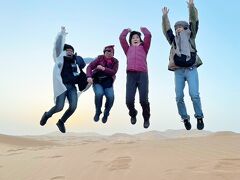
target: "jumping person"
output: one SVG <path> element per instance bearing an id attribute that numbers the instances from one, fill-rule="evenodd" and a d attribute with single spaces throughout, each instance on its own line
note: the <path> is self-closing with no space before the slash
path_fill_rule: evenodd
<path id="1" fill-rule="evenodd" d="M 58 112 L 62 111 L 65 103 L 65 99 L 67 98 L 69 105 L 69 107 L 63 115 L 56 124 L 59 129 L 62 133 L 66 132 L 65 125 L 64 125 L 68 118 L 73 114 L 77 107 L 78 98 L 77 91 L 75 84 L 78 84 L 82 91 L 87 85 L 87 79 L 84 78 L 84 72 L 81 70 L 86 66 L 85 62 L 82 57 L 74 55 L 74 49 L 71 45 L 65 44 L 65 38 L 67 34 L 65 27 L 62 27 L 60 32 L 57 36 L 53 52 L 53 55 L 55 63 L 53 70 L 53 82 L 54 96 L 55 106 L 50 109 L 49 111 L 44 113 L 40 121 L 40 125 L 43 126 L 46 124 L 48 119 L 54 114 Z M 86 58 L 85 61 L 92 61 L 91 58 Z M 81 72 L 79 76 L 78 68 L 79 68 Z"/>
<path id="2" fill-rule="evenodd" d="M 171 46 L 168 69 L 174 71 L 175 79 L 175 85 L 176 101 L 179 114 L 184 123 L 186 129 L 189 130 L 191 129 L 190 116 L 188 115 L 186 107 L 184 101 L 184 93 L 185 81 L 187 81 L 189 89 L 189 94 L 191 98 L 193 105 L 195 113 L 195 117 L 197 120 L 197 129 L 201 130 L 204 128 L 203 115 L 199 93 L 199 83 L 197 67 L 198 67 L 203 63 L 197 54 L 195 40 L 198 29 L 199 23 L 198 16 L 198 12 L 195 6 L 193 0 L 189 0 L 188 4 L 189 12 L 189 23 L 185 21 L 179 21 L 175 23 L 174 27 L 175 31 L 175 35 L 173 34 L 168 17 L 169 10 L 166 6 L 162 10 L 163 14 L 162 19 L 162 24 L 163 32 L 168 41 Z"/>
<path id="3" fill-rule="evenodd" d="M 102 112 L 101 110 L 102 106 L 103 97 L 105 94 L 106 100 L 104 114 L 103 113 L 102 122 L 106 124 L 111 109 L 113 105 L 114 101 L 114 92 L 113 85 L 118 69 L 118 61 L 114 56 L 114 47 L 115 46 L 111 45 L 110 46 L 106 46 L 103 51 L 104 55 L 99 55 L 96 59 L 89 64 L 87 68 L 87 75 L 88 79 L 87 79 L 89 83 L 93 83 L 93 88 L 95 95 L 95 104 L 96 110 L 94 118 L 94 121 L 99 121 L 99 117 Z"/>
<path id="4" fill-rule="evenodd" d="M 135 99 L 136 91 L 138 88 L 140 99 L 140 103 L 142 107 L 142 113 L 144 120 L 144 125 L 143 123 L 144 128 L 148 128 L 150 124 L 150 106 L 148 98 L 148 92 L 149 82 L 148 77 L 147 56 L 151 42 L 151 34 L 149 30 L 145 27 L 141 27 L 141 31 L 144 35 L 144 40 L 141 39 L 141 33 L 137 31 L 133 31 L 130 29 L 124 29 L 120 35 L 119 39 L 124 52 L 127 57 L 127 72 L 126 95 L 126 104 L 129 111 L 129 114 L 131 118 L 131 123 L 134 124 L 136 123 L 137 119 L 136 117 L 138 112 L 135 108 Z M 129 44 L 126 39 L 129 32 L 130 33 L 129 38 Z"/>

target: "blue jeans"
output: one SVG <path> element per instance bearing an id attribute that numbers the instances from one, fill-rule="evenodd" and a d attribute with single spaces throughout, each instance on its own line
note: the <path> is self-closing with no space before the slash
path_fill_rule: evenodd
<path id="1" fill-rule="evenodd" d="M 197 68 L 181 68 L 174 71 L 175 75 L 175 86 L 176 100 L 177 104 L 178 112 L 182 119 L 190 119 L 190 117 L 187 113 L 186 107 L 184 101 L 184 93 L 185 81 L 187 81 L 189 89 L 189 94 L 191 98 L 193 105 L 195 113 L 195 118 L 203 118 L 203 114 L 201 104 L 199 93 L 199 82 Z"/>
<path id="2" fill-rule="evenodd" d="M 69 103 L 69 107 L 63 115 L 60 120 L 64 123 L 65 123 L 68 118 L 73 114 L 77 107 L 78 97 L 77 93 L 77 89 L 76 89 L 75 85 L 69 84 L 65 84 L 65 85 L 67 89 L 63 94 L 59 95 L 56 99 L 56 103 L 54 107 L 49 110 L 46 114 L 46 115 L 48 118 L 52 116 L 54 114 L 63 110 L 65 102 L 66 97 L 67 98 Z"/>
<path id="3" fill-rule="evenodd" d="M 95 84 L 94 83 L 93 88 L 95 95 L 95 100 L 96 114 L 99 115 L 102 113 L 101 110 L 103 97 L 105 94 L 106 100 L 104 114 L 105 117 L 108 117 L 111 109 L 113 105 L 114 101 L 114 92 L 113 87 L 109 88 L 104 88 L 99 84 Z"/>

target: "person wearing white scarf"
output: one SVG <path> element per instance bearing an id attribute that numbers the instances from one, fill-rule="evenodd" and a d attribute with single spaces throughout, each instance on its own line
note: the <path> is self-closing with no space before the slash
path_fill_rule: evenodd
<path id="1" fill-rule="evenodd" d="M 77 69 L 82 69 L 85 65 L 86 60 L 88 63 L 94 60 L 93 58 L 87 58 L 83 59 L 79 56 L 81 62 L 77 62 L 80 60 L 74 58 L 74 48 L 70 45 L 65 44 L 65 38 L 67 34 L 65 27 L 62 26 L 60 34 L 59 32 L 55 41 L 53 52 L 53 56 L 55 64 L 53 70 L 53 82 L 54 98 L 55 106 L 50 109 L 49 111 L 44 113 L 40 121 L 40 125 L 43 126 L 46 124 L 48 119 L 54 114 L 63 110 L 64 105 L 66 98 L 68 101 L 69 107 L 63 115 L 56 124 L 59 129 L 62 133 L 66 132 L 65 126 L 64 124 L 68 118 L 72 115 L 77 107 L 78 97 L 76 86 L 74 80 L 77 72 L 74 71 Z M 89 83 L 83 91 L 84 91 L 90 87 Z"/>

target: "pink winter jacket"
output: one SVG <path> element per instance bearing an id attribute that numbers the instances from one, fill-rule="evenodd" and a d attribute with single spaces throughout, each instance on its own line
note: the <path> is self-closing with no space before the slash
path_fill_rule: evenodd
<path id="1" fill-rule="evenodd" d="M 137 46 L 129 46 L 128 42 L 126 41 L 126 37 L 129 32 L 129 30 L 128 29 L 124 29 L 120 35 L 119 39 L 122 47 L 127 57 L 127 71 L 146 72 L 148 71 L 147 66 L 147 54 L 150 47 L 151 41 L 151 35 L 150 31 L 146 28 L 142 28 L 142 31 L 144 35 L 144 41 L 141 45 Z"/>

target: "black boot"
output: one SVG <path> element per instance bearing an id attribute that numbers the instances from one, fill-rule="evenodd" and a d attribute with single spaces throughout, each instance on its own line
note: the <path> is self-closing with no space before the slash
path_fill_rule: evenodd
<path id="1" fill-rule="evenodd" d="M 197 118 L 197 129 L 200 130 L 204 129 L 204 123 L 202 118 Z"/>
<path id="2" fill-rule="evenodd" d="M 184 119 L 186 120 L 183 120 L 185 128 L 187 129 L 185 130 L 191 130 L 191 124 L 189 120 L 188 119 Z"/>
<path id="3" fill-rule="evenodd" d="M 104 115 L 102 118 L 102 123 L 106 123 L 108 118 L 109 117 Z"/>
<path id="4" fill-rule="evenodd" d="M 144 120 L 144 125 L 143 123 L 144 128 L 146 128 L 147 129 L 150 125 L 150 121 L 148 120 Z"/>
<path id="5" fill-rule="evenodd" d="M 147 101 L 147 104 L 146 102 L 142 103 L 144 102 L 141 103 L 142 109 L 142 113 L 144 120 L 143 128 L 144 126 L 144 128 L 148 128 L 150 125 L 150 120 L 149 122 L 150 116 L 150 105 Z"/>
<path id="6" fill-rule="evenodd" d="M 135 108 L 135 107 L 134 103 L 128 103 L 126 104 L 129 110 L 129 114 L 131 118 L 130 121 L 131 119 L 131 124 L 134 124 L 132 125 L 136 124 L 137 120 L 136 117 L 138 112 L 137 111 Z"/>
<path id="7" fill-rule="evenodd" d="M 134 114 L 136 115 L 131 116 L 131 120 L 130 118 L 131 122 L 132 125 L 136 124 L 137 120 L 136 117 L 138 112 L 137 111 L 136 109 Z"/>
<path id="8" fill-rule="evenodd" d="M 64 123 L 60 120 L 56 123 L 56 124 L 59 129 L 62 133 L 65 133 L 66 131 Z"/>
<path id="9" fill-rule="evenodd" d="M 106 123 L 108 119 L 109 114 L 110 113 L 106 111 L 106 108 L 104 111 L 104 114 L 102 118 L 102 123 Z"/>
<path id="10" fill-rule="evenodd" d="M 40 125 L 43 126 L 45 125 L 49 117 L 47 116 L 47 112 L 45 112 L 42 117 L 40 121 Z"/>
<path id="11" fill-rule="evenodd" d="M 100 113 L 99 115 L 99 113 L 95 113 L 94 120 L 96 122 L 100 121 L 99 120 Z"/>

